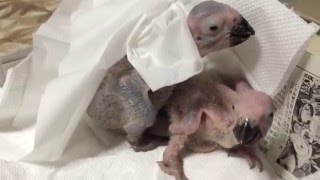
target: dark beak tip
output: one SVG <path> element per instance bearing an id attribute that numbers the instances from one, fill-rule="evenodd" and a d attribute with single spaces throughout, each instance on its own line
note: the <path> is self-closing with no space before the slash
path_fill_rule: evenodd
<path id="1" fill-rule="evenodd" d="M 250 38 L 250 37 L 255 35 L 256 33 L 254 29 L 253 29 L 245 18 L 241 17 L 241 22 L 233 27 L 233 29 L 231 29 L 230 37 L 230 46 L 236 46 L 244 42 Z"/>
<path id="2" fill-rule="evenodd" d="M 252 28 L 250 31 L 250 35 L 253 36 L 255 35 L 255 30 Z"/>
<path id="3" fill-rule="evenodd" d="M 247 122 L 241 125 L 237 124 L 233 131 L 233 132 L 238 142 L 243 145 L 248 145 L 256 143 L 262 137 L 262 133 L 260 129 L 257 127 L 251 127 Z"/>
<path id="4" fill-rule="evenodd" d="M 251 36 L 254 36 L 255 35 L 255 31 L 251 26 L 251 28 L 250 32 Z"/>

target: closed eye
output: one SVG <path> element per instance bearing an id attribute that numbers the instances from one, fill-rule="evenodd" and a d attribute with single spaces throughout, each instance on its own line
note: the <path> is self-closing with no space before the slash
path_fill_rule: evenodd
<path id="1" fill-rule="evenodd" d="M 209 28 L 211 32 L 214 32 L 218 30 L 218 26 L 214 25 L 212 26 L 209 27 Z"/>

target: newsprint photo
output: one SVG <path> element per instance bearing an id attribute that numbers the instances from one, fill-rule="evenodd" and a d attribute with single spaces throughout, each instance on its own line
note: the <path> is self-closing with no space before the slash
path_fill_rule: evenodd
<path id="1" fill-rule="evenodd" d="M 306 52 L 296 67 L 290 78 L 282 90 L 274 99 L 274 105 L 276 109 L 272 126 L 265 139 L 261 144 L 263 150 L 278 174 L 285 180 L 308 179 L 320 179 L 320 95 L 320 56 L 314 56 Z"/>

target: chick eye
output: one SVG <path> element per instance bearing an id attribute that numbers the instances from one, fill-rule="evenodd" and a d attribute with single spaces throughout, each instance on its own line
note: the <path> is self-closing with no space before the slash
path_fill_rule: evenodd
<path id="1" fill-rule="evenodd" d="M 232 104 L 232 109 L 235 110 L 235 106 L 233 105 Z"/>
<path id="2" fill-rule="evenodd" d="M 214 32 L 218 30 L 218 26 L 214 25 L 212 26 L 209 27 L 209 28 L 211 32 Z"/>

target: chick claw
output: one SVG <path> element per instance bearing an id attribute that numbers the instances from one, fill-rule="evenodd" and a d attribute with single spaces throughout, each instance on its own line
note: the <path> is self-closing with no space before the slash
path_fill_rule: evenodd
<path id="1" fill-rule="evenodd" d="M 153 150 L 160 146 L 165 145 L 166 142 L 161 141 L 159 140 L 160 141 L 154 140 L 156 141 L 152 141 L 137 145 L 132 146 L 133 150 L 136 152 L 145 152 Z"/>
<path id="2" fill-rule="evenodd" d="M 131 148 L 136 152 L 145 152 L 150 151 L 156 148 L 158 146 L 154 146 L 156 145 L 149 143 L 151 144 L 143 145 L 145 146 L 140 145 L 132 146 Z"/>
<path id="3" fill-rule="evenodd" d="M 251 149 L 247 147 L 238 147 L 228 150 L 228 157 L 241 157 L 245 158 L 249 165 L 250 169 L 252 169 L 256 167 L 256 165 L 260 172 L 262 172 L 263 168 L 263 164 L 261 160 L 260 160 L 258 156 L 256 156 L 252 149 Z"/>
<path id="4" fill-rule="evenodd" d="M 158 164 L 158 165 L 163 172 L 167 174 L 175 177 L 175 180 L 188 180 L 188 179 L 183 172 L 182 168 L 180 171 L 179 168 L 180 166 L 177 164 L 176 164 L 175 160 L 171 160 L 170 159 L 171 163 L 169 163 L 162 161 L 157 162 Z"/>
<path id="5" fill-rule="evenodd" d="M 136 152 L 145 152 L 150 151 L 158 147 L 158 144 L 151 142 L 150 142 L 143 144 L 133 143 L 131 144 L 131 148 Z"/>

